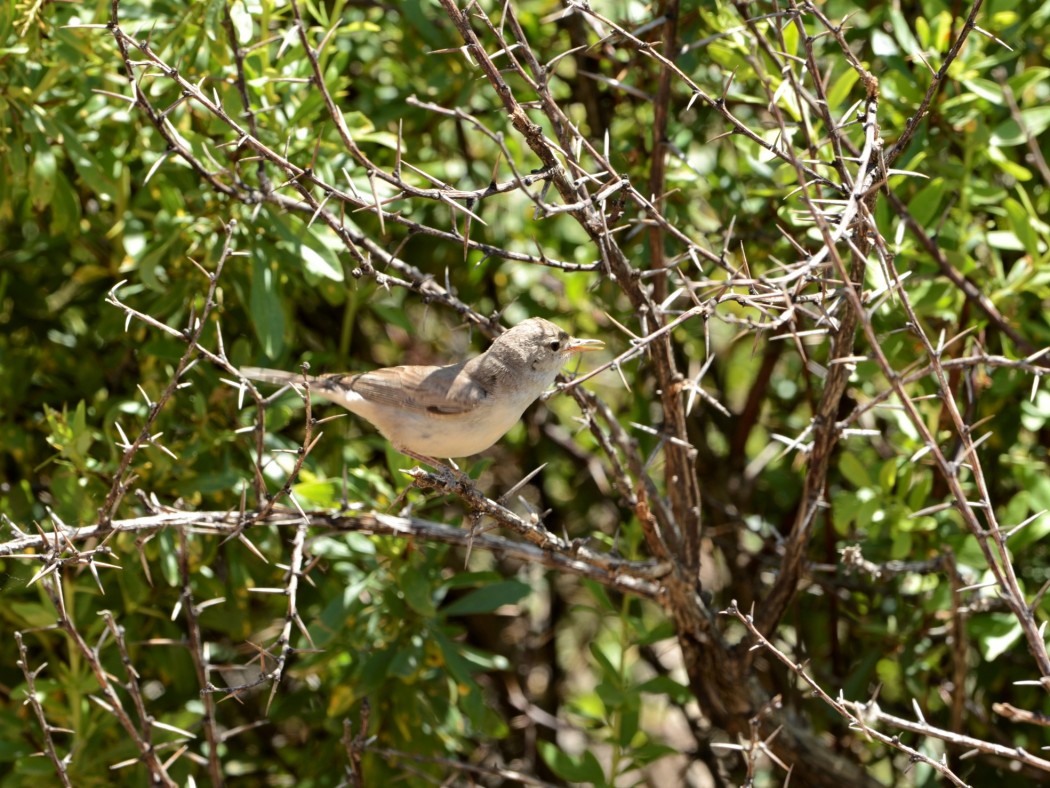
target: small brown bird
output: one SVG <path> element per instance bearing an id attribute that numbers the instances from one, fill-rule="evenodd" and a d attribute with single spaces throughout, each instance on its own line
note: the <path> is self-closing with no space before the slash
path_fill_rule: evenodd
<path id="1" fill-rule="evenodd" d="M 358 374 L 331 374 L 308 378 L 311 394 L 339 404 L 373 424 L 398 451 L 432 464 L 434 458 L 453 458 L 474 455 L 490 447 L 516 424 L 527 407 L 553 383 L 559 371 L 575 353 L 603 348 L 601 340 L 575 339 L 549 321 L 533 317 L 502 333 L 485 352 L 467 361 L 447 366 L 395 366 Z M 303 384 L 304 378 L 300 373 L 250 367 L 240 370 L 247 379 L 283 385 Z"/>

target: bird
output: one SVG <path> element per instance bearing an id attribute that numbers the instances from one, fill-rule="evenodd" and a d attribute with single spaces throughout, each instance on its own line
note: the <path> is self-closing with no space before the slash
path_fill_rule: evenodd
<path id="1" fill-rule="evenodd" d="M 544 318 L 529 318 L 500 334 L 484 352 L 464 362 L 442 366 L 410 365 L 382 368 L 367 372 L 310 376 L 300 373 L 246 366 L 240 370 L 245 379 L 266 383 L 290 386 L 307 384 L 312 395 L 338 404 L 371 423 L 399 452 L 436 467 L 440 465 L 434 458 L 462 458 L 477 454 L 491 447 L 519 421 L 523 413 L 554 381 L 561 369 L 575 354 L 603 349 L 602 340 L 576 338 Z"/>

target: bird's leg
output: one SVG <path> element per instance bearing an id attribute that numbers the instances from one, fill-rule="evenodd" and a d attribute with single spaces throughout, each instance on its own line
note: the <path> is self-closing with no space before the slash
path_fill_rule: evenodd
<path id="1" fill-rule="evenodd" d="M 472 511 L 469 515 L 468 519 L 470 527 L 466 553 L 464 561 L 464 570 L 467 569 L 472 551 L 475 537 L 479 530 L 482 518 L 481 512 L 476 511 Z"/>
<path id="2" fill-rule="evenodd" d="M 473 481 L 468 475 L 455 466 L 451 467 L 425 455 L 419 454 L 405 448 L 397 448 L 401 453 L 434 468 L 443 479 L 450 486 L 460 485 L 468 490 L 477 491 Z"/>

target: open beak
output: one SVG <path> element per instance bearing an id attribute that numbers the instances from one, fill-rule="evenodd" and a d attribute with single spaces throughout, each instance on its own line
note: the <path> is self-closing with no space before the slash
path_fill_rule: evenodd
<path id="1" fill-rule="evenodd" d="M 604 341 L 595 339 L 587 339 L 571 338 L 565 352 L 572 353 L 576 353 L 599 350 L 604 348 Z"/>

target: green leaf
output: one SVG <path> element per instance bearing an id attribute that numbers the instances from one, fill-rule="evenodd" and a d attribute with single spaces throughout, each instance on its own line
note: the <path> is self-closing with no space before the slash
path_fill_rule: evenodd
<path id="1" fill-rule="evenodd" d="M 907 497 L 907 504 L 910 509 L 917 510 L 925 508 L 931 504 L 929 497 L 933 484 L 933 479 L 931 474 L 923 474 L 916 479 L 915 485 L 909 490 Z"/>
<path id="2" fill-rule="evenodd" d="M 45 418 L 50 430 L 46 440 L 79 471 L 86 471 L 88 462 L 88 452 L 95 437 L 87 425 L 85 400 L 81 400 L 78 404 L 71 421 L 65 407 L 61 412 L 44 405 Z"/>
<path id="3" fill-rule="evenodd" d="M 1011 537 L 1008 546 L 1013 553 L 1019 553 L 1030 545 L 1040 542 L 1050 533 L 1050 478 L 1042 474 L 1029 473 L 1026 488 L 1016 495 L 1000 518 L 1005 530 L 1019 524 L 1039 512 L 1045 512 Z M 1004 517 L 1010 518 L 1009 522 L 1003 522 Z"/>
<path id="4" fill-rule="evenodd" d="M 918 191 L 908 204 L 909 211 L 918 224 L 924 227 L 929 227 L 932 221 L 937 215 L 944 194 L 947 188 L 947 181 L 941 177 L 933 180 Z"/>
<path id="5" fill-rule="evenodd" d="M 561 778 L 572 782 L 583 783 L 589 783 L 595 786 L 604 786 L 608 784 L 602 769 L 595 756 L 588 750 L 579 756 L 571 756 L 563 751 L 554 743 L 545 741 L 538 741 L 537 745 L 541 756 L 546 764 Z"/>
<path id="6" fill-rule="evenodd" d="M 972 628 L 976 636 L 973 641 L 981 650 L 984 660 L 989 663 L 993 662 L 1009 650 L 1016 643 L 1022 638 L 1022 632 L 1020 623 L 1013 615 L 1001 614 L 993 614 L 982 621 L 974 620 Z"/>
<path id="7" fill-rule="evenodd" d="M 171 530 L 163 530 L 159 537 L 162 548 L 159 554 L 163 576 L 168 585 L 173 588 L 179 587 L 181 581 L 178 564 L 178 553 L 176 549 L 174 535 Z"/>
<path id="8" fill-rule="evenodd" d="M 342 494 L 342 481 L 333 479 L 301 482 L 293 486 L 293 492 L 300 501 L 320 508 L 330 508 L 339 504 Z"/>
<path id="9" fill-rule="evenodd" d="M 86 411 L 86 404 L 85 400 L 80 400 L 75 411 L 72 428 L 73 441 L 70 449 L 71 455 L 78 467 L 85 467 L 87 462 L 89 449 L 94 440 L 94 436 L 87 426 Z"/>
<path id="10" fill-rule="evenodd" d="M 423 662 L 423 654 L 421 648 L 414 643 L 409 645 L 396 649 L 390 661 L 388 674 L 406 680 L 410 680 L 416 676 Z"/>
<path id="11" fill-rule="evenodd" d="M 667 695 L 674 703 L 683 704 L 693 700 L 693 694 L 689 687 L 678 682 L 667 676 L 656 676 L 638 685 L 636 691 L 650 694 Z"/>
<path id="12" fill-rule="evenodd" d="M 81 216 L 81 209 L 78 196 L 63 173 L 59 172 L 56 178 L 55 189 L 51 204 L 51 217 L 50 230 L 53 236 L 72 236 L 78 231 L 78 227 Z"/>
<path id="13" fill-rule="evenodd" d="M 34 153 L 29 182 L 30 196 L 35 209 L 41 211 L 50 205 L 55 190 L 56 170 L 57 166 L 55 154 L 42 135 L 32 135 Z"/>
<path id="14" fill-rule="evenodd" d="M 913 535 L 912 531 L 899 528 L 893 531 L 892 538 L 892 544 L 890 550 L 890 558 L 897 560 L 904 560 L 911 557 L 913 548 Z"/>
<path id="15" fill-rule="evenodd" d="M 614 605 L 605 588 L 599 584 L 589 580 L 585 580 L 584 584 L 589 590 L 599 605 L 600 609 L 613 613 L 619 613 L 618 607 Z"/>
<path id="16" fill-rule="evenodd" d="M 1001 147 L 1007 147 L 1025 144 L 1030 137 L 1035 138 L 1042 134 L 1050 125 L 1050 106 L 1039 106 L 1021 110 L 1020 116 L 1024 126 L 1024 130 L 1012 116 L 999 124 L 991 134 L 991 145 Z"/>
<path id="17" fill-rule="evenodd" d="M 515 580 L 509 580 L 476 589 L 446 606 L 441 609 L 441 614 L 446 617 L 461 615 L 492 612 L 502 606 L 515 603 L 527 596 L 532 591 L 528 584 Z"/>
<path id="18" fill-rule="evenodd" d="M 399 576 L 399 586 L 406 602 L 415 612 L 428 617 L 434 615 L 435 607 L 432 595 L 432 587 L 429 579 L 426 574 L 414 566 L 406 566 Z"/>
<path id="19" fill-rule="evenodd" d="M 1043 429 L 1050 417 L 1050 392 L 1045 389 L 1040 389 L 1033 400 L 1026 400 L 1020 403 L 1021 415 L 1021 421 L 1024 428 L 1032 432 L 1037 432 Z"/>
<path id="20" fill-rule="evenodd" d="M 56 614 L 53 609 L 41 603 L 9 601 L 5 603 L 11 614 L 16 617 L 18 628 L 24 628 L 29 627 L 43 629 L 54 625 L 56 620 Z M 27 564 L 26 569 L 33 567 L 32 571 L 25 575 L 23 584 L 32 578 L 41 565 L 33 564 Z"/>
<path id="21" fill-rule="evenodd" d="M 898 461 L 895 457 L 885 461 L 882 465 L 879 472 L 879 486 L 882 490 L 884 494 L 891 494 L 895 486 L 898 472 Z"/>
<path id="22" fill-rule="evenodd" d="M 843 453 L 839 461 L 839 468 L 845 478 L 858 490 L 868 488 L 872 486 L 872 482 L 867 468 L 857 457 L 854 453 L 848 451 Z"/>
<path id="23" fill-rule="evenodd" d="M 680 754 L 680 750 L 670 746 L 653 742 L 648 742 L 639 746 L 635 746 L 631 748 L 630 753 L 634 765 L 639 766 L 643 766 L 665 757 Z"/>
<path id="24" fill-rule="evenodd" d="M 1038 258 L 1040 253 L 1040 240 L 1030 221 L 1030 215 L 1021 203 L 1009 197 L 1004 204 L 1012 231 L 1028 254 L 1034 259 Z"/>
<path id="25" fill-rule="evenodd" d="M 272 212 L 270 227 L 279 237 L 278 248 L 287 255 L 290 261 L 298 261 L 306 273 L 313 277 L 339 282 L 344 281 L 343 269 L 338 257 L 326 244 L 320 233 L 324 232 L 324 228 L 316 225 L 307 227 L 305 222 L 295 224 L 296 220 Z"/>
<path id="26" fill-rule="evenodd" d="M 393 307 L 377 302 L 369 305 L 369 309 L 382 319 L 386 323 L 400 328 L 408 333 L 413 334 L 418 331 L 418 327 L 412 323 L 403 307 Z"/>
<path id="27" fill-rule="evenodd" d="M 268 358 L 276 358 L 283 352 L 284 344 L 285 321 L 278 281 L 279 275 L 276 265 L 269 264 L 255 256 L 252 262 L 252 274 L 250 294 L 250 312 L 253 326 L 262 346 L 262 351 Z"/>
<path id="28" fill-rule="evenodd" d="M 896 7 L 891 6 L 888 10 L 888 15 L 890 19 L 892 34 L 896 39 L 904 53 L 912 56 L 916 56 L 922 54 L 922 49 L 911 32 L 911 27 L 902 12 Z"/>
<path id="29" fill-rule="evenodd" d="M 905 690 L 902 668 L 899 662 L 895 659 L 884 659 L 878 661 L 876 671 L 882 686 L 881 695 L 892 701 L 900 700 Z"/>
<path id="30" fill-rule="evenodd" d="M 638 696 L 632 696 L 633 702 L 626 703 L 618 710 L 620 714 L 616 741 L 621 748 L 629 749 L 639 729 L 639 711 Z"/>
<path id="31" fill-rule="evenodd" d="M 473 670 L 470 662 L 464 658 L 458 645 L 449 639 L 441 631 L 434 631 L 432 635 L 433 639 L 438 645 L 445 663 L 449 671 L 458 683 L 464 686 L 474 686 Z"/>
<path id="32" fill-rule="evenodd" d="M 242 45 L 252 42 L 253 28 L 253 21 L 251 15 L 245 5 L 241 0 L 234 0 L 228 7 L 231 20 L 235 31 L 237 42 Z"/>
<path id="33" fill-rule="evenodd" d="M 314 244 L 309 242 L 305 242 L 297 248 L 304 266 L 308 273 L 318 277 L 340 282 L 344 280 L 343 272 L 337 257 L 329 250 L 321 245 Z"/>
<path id="34" fill-rule="evenodd" d="M 790 56 L 794 55 L 798 52 L 799 34 L 799 28 L 794 24 L 789 24 L 782 27 L 781 30 L 783 41 L 783 51 Z"/>
<path id="35" fill-rule="evenodd" d="M 830 108 L 839 108 L 846 104 L 852 90 L 859 78 L 859 74 L 853 69 L 847 69 L 832 82 L 828 90 L 827 100 Z"/>
<path id="36" fill-rule="evenodd" d="M 963 80 L 963 84 L 974 94 L 998 106 L 1004 104 L 1004 98 L 1002 89 L 1000 85 L 992 80 L 980 78 Z"/>
<path id="37" fill-rule="evenodd" d="M 997 165 L 1000 170 L 1022 183 L 1032 180 L 1033 176 L 1030 170 L 1012 159 L 1007 157 L 1000 148 L 994 147 L 988 148 L 988 158 Z M 977 193 L 976 188 L 973 192 Z"/>
<path id="38" fill-rule="evenodd" d="M 608 683 L 620 688 L 622 684 L 622 680 L 619 669 L 613 665 L 612 660 L 604 653 L 602 645 L 596 642 L 589 643 L 589 650 L 601 669 L 601 677 L 603 683 Z"/>
<path id="39" fill-rule="evenodd" d="M 676 632 L 673 622 L 667 618 L 659 620 L 650 630 L 640 629 L 640 636 L 638 640 L 638 645 L 650 645 L 654 643 L 674 637 Z"/>
<path id="40" fill-rule="evenodd" d="M 411 29 L 423 39 L 430 48 L 437 49 L 446 45 L 446 39 L 441 35 L 439 26 L 435 26 L 433 13 L 429 5 L 421 0 L 405 0 L 400 5 L 404 20 Z"/>
<path id="41" fill-rule="evenodd" d="M 116 200 L 118 195 L 118 185 L 113 173 L 107 172 L 93 154 L 81 142 L 79 133 L 71 127 L 59 122 L 58 127 L 62 135 L 64 151 L 76 169 L 78 174 L 99 200 L 110 202 Z"/>
<path id="42" fill-rule="evenodd" d="M 459 572 L 452 577 L 444 581 L 443 586 L 448 589 L 459 588 L 476 588 L 486 584 L 492 584 L 500 581 L 504 578 L 500 573 L 492 571 L 475 571 L 471 572 Z"/>
<path id="43" fill-rule="evenodd" d="M 915 35 L 921 46 L 925 49 L 931 48 L 931 31 L 929 23 L 922 15 L 915 18 Z"/>
<path id="44" fill-rule="evenodd" d="M 358 697 L 365 696 L 374 691 L 384 683 L 390 673 L 393 649 L 385 648 L 376 650 L 366 656 L 359 672 L 359 680 Z"/>

